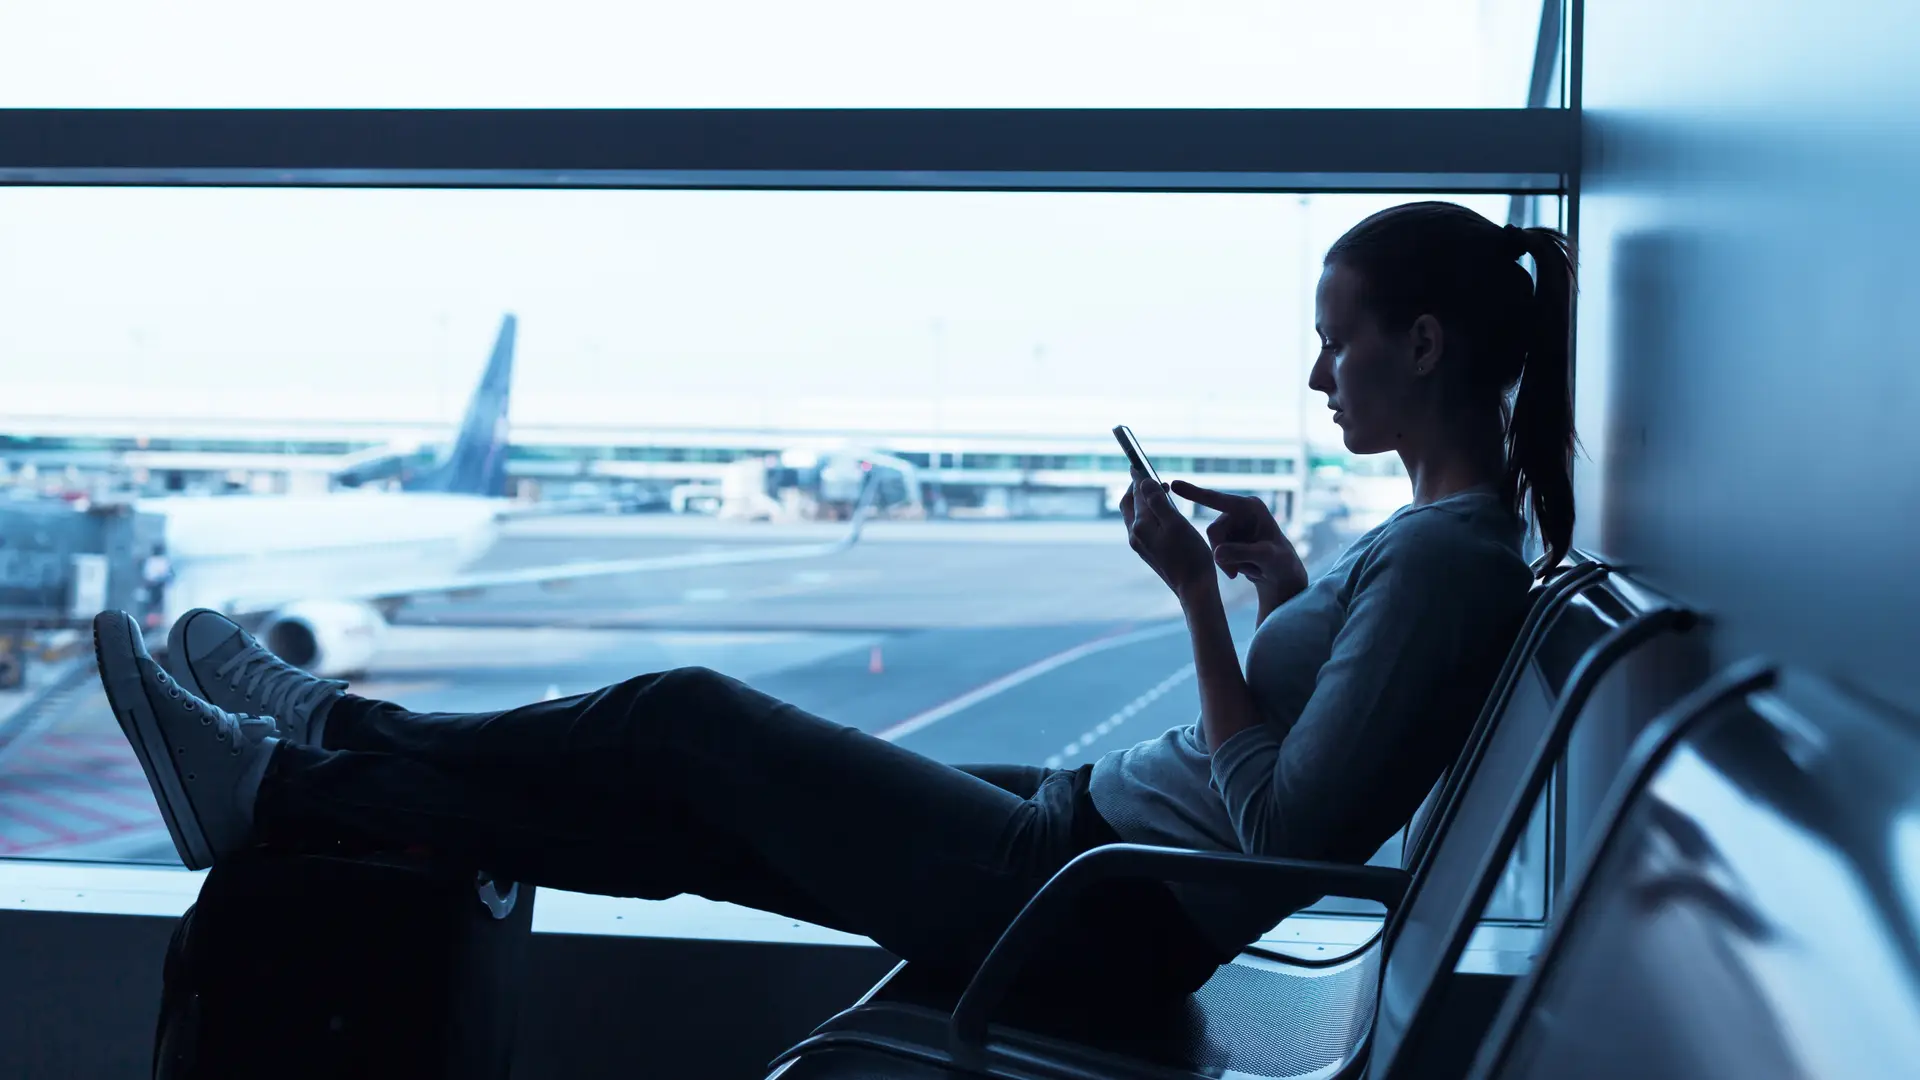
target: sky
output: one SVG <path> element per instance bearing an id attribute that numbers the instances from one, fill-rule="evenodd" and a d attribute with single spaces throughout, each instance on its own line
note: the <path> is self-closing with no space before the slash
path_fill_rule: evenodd
<path id="1" fill-rule="evenodd" d="M 368 415 L 452 421 L 505 311 L 521 317 L 515 417 L 654 417 L 721 400 L 768 418 L 828 399 L 900 410 L 938 401 L 1019 397 L 1044 416 L 1045 402 L 1100 398 L 1156 404 L 1186 427 L 1297 431 L 1306 366 L 1312 360 L 1311 291 L 1324 248 L 1354 221 L 1405 196 L 872 192 L 0 188 L 0 413 L 245 416 L 258 419 Z M 950 6 L 827 2 L 806 5 L 748 3 L 469 5 L 402 3 L 293 6 L 65 1 L 0 4 L 0 105 L 669 105 L 1504 104 L 1488 86 L 1524 84 L 1535 0 L 1407 0 L 1342 3 L 993 3 Z M 1500 220 L 1505 198 L 1458 199 Z"/>
<path id="2" fill-rule="evenodd" d="M 0 106 L 308 107 L 1041 107 L 1519 106 L 1523 101 L 1542 0 L 745 0 L 345 0 L 263 3 L 258 0 L 12 0 L 0 5 Z"/>

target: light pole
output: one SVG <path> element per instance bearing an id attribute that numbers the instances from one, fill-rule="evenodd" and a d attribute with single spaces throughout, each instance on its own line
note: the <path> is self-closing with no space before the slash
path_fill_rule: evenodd
<path id="1" fill-rule="evenodd" d="M 933 516 L 943 517 L 947 514 L 941 479 L 944 469 L 943 367 L 944 355 L 944 320 L 936 316 L 930 323 L 931 348 L 933 447 L 929 456 L 931 497 L 929 509 Z"/>
<path id="2" fill-rule="evenodd" d="M 436 365 L 437 370 L 435 415 L 438 421 L 444 422 L 449 419 L 447 388 L 448 380 L 447 359 L 448 353 L 447 342 L 449 322 L 449 314 L 443 310 L 437 314 L 436 321 L 438 331 Z"/>

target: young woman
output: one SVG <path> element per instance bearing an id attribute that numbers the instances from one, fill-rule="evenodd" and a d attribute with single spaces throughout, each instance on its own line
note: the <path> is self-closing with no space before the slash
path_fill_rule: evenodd
<path id="1" fill-rule="evenodd" d="M 1131 546 L 1179 598 L 1191 635 L 1201 697 L 1199 721 L 1072 770 L 1015 765 L 954 768 L 809 714 L 716 672 L 694 668 L 642 675 L 588 694 L 486 714 L 416 714 L 286 666 L 221 614 L 196 610 L 172 628 L 170 675 L 149 658 L 129 617 L 105 612 L 95 622 L 101 677 L 187 866 L 200 868 L 257 845 L 293 850 L 411 847 L 534 885 L 652 899 L 692 892 L 860 934 L 925 968 L 964 978 L 1044 881 L 1079 852 L 1117 840 L 1362 863 L 1407 821 L 1459 750 L 1523 613 L 1531 573 L 1520 552 L 1527 509 L 1553 562 L 1567 553 L 1573 519 L 1568 341 L 1573 274 L 1569 241 L 1554 230 L 1501 227 L 1452 203 L 1412 203 L 1359 223 L 1328 251 L 1316 301 L 1321 350 L 1308 384 L 1325 395 L 1351 452 L 1399 454 L 1413 483 L 1413 502 L 1357 541 L 1315 582 L 1261 503 L 1176 482 L 1173 492 L 1222 512 L 1203 535 L 1143 476 L 1122 502 Z M 1138 880 L 1098 891 L 1028 975 L 1043 992 L 1185 994 L 1306 897 L 1277 900 Z M 1237 660 L 1219 590 L 1218 571 L 1257 585 L 1260 623 L 1243 669 Z"/>

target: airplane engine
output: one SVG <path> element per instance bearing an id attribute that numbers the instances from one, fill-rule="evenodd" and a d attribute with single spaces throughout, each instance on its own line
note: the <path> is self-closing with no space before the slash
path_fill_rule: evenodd
<path id="1" fill-rule="evenodd" d="M 339 677 L 364 671 L 377 651 L 387 628 L 386 621 L 374 607 L 359 602 L 332 600 L 299 601 L 275 612 L 260 629 L 258 639 L 283 660 L 323 677 Z"/>

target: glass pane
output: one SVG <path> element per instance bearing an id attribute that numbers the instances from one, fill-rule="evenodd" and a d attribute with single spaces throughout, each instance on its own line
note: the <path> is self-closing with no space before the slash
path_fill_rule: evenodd
<path id="1" fill-rule="evenodd" d="M 551 0 L 537 5 L 481 0 L 343 0 L 324 5 L 267 5 L 239 0 L 24 0 L 0 13 L 0 107 L 1247 107 L 1524 106 L 1543 4 L 1537 0 L 1225 0 L 1178 4 L 1154 0 L 990 0 L 936 6 L 883 0 L 709 0 L 699 3 Z"/>
<path id="2" fill-rule="evenodd" d="M 81 617 L 108 605 L 150 614 L 156 637 L 187 606 L 233 604 L 287 631 L 277 639 L 302 662 L 418 710 L 487 710 L 588 690 L 645 671 L 697 663 L 727 672 L 805 708 L 946 761 L 1074 765 L 1195 720 L 1199 703 L 1176 603 L 1126 545 L 1114 508 L 1127 476 L 1108 429 L 1126 421 L 1166 470 L 1267 499 L 1319 566 L 1406 494 L 1404 476 L 1340 453 L 1319 395 L 1307 393 L 1312 289 L 1324 248 L 1357 219 L 1406 196 L 959 193 L 16 188 L 0 190 L 0 347 L 11 381 L 0 415 L 0 518 L 34 544 L 0 552 L 0 855 L 172 861 L 146 785 L 90 675 Z M 516 316 L 510 406 L 474 430 L 507 441 L 504 522 L 439 513 L 416 490 L 447 452 L 508 311 Z M 694 563 L 406 602 L 386 617 L 367 596 L 405 594 L 411 583 L 512 570 L 555 580 L 580 562 L 658 557 Z M 878 518 L 841 551 L 861 461 L 880 474 Z M 1239 581 L 1225 583 L 1236 634 L 1251 636 L 1252 597 Z M 186 531 L 206 505 L 237 508 L 222 532 Z M 737 563 L 734 555 L 818 544 L 814 557 Z M 1499 221 L 1506 195 L 1462 200 Z M 359 639 L 348 628 L 366 616 L 383 630 Z"/>

